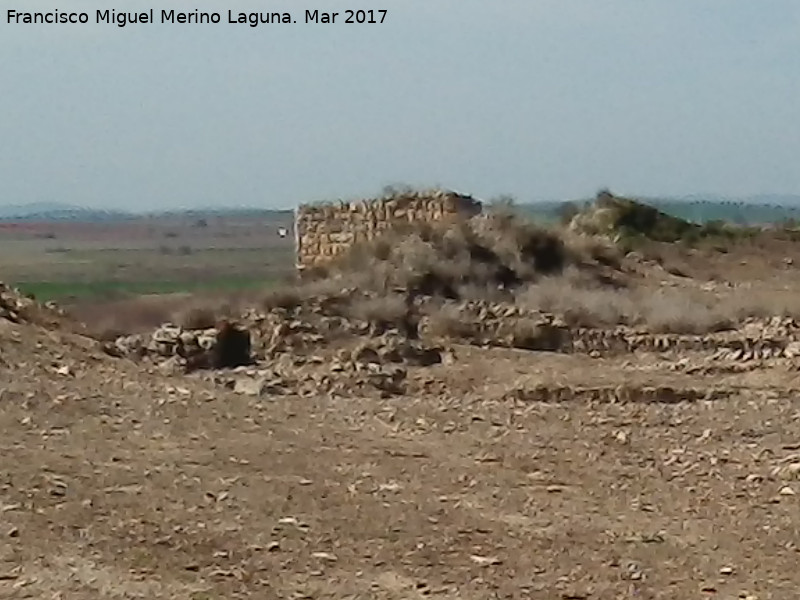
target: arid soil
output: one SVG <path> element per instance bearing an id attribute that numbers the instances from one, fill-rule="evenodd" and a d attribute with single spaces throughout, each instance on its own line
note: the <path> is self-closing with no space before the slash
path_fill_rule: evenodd
<path id="1" fill-rule="evenodd" d="M 11 308 L 0 317 L 0 598 L 186 598 L 196 600 L 231 598 L 441 599 L 548 598 L 560 599 L 793 598 L 800 587 L 800 414 L 794 402 L 800 386 L 800 327 L 791 318 L 752 320 L 728 331 L 700 335 L 651 333 L 630 329 L 590 330 L 547 321 L 535 325 L 534 345 L 557 338 L 548 350 L 522 349 L 499 329 L 483 332 L 481 339 L 432 339 L 423 324 L 420 341 L 364 327 L 353 319 L 277 310 L 249 317 L 255 364 L 237 368 L 192 368 L 192 354 L 173 348 L 201 348 L 203 334 L 161 333 L 158 344 L 145 336 L 135 357 L 129 339 L 114 345 L 79 336 L 43 307 Z M 794 284 L 780 259 L 769 279 L 761 269 L 751 285 L 779 282 L 788 298 Z M 679 281 L 664 271 L 663 282 L 700 288 L 702 281 Z M 491 323 L 495 309 L 483 307 L 480 320 Z"/>

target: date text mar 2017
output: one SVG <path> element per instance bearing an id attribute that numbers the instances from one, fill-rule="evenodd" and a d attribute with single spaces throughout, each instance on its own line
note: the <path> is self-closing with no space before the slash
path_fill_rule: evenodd
<path id="1" fill-rule="evenodd" d="M 325 24 L 344 23 L 382 23 L 385 21 L 388 11 L 383 9 L 379 10 L 370 9 L 366 10 L 346 10 L 339 12 L 328 12 L 316 10 L 305 10 L 305 23 L 321 23 Z"/>

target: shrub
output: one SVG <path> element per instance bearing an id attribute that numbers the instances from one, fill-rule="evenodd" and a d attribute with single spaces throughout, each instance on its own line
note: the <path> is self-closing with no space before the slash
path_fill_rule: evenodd
<path id="1" fill-rule="evenodd" d="M 194 330 L 208 329 L 214 327 L 217 321 L 217 316 L 214 310 L 208 307 L 202 306 L 192 306 L 180 312 L 175 320 L 177 325 L 185 329 Z"/>

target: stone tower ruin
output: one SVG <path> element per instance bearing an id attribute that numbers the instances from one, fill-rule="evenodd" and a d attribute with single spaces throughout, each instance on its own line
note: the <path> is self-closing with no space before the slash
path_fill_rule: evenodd
<path id="1" fill-rule="evenodd" d="M 437 222 L 447 223 L 460 218 L 470 218 L 482 212 L 481 202 L 471 197 L 450 191 L 434 190 L 430 191 L 399 193 L 382 198 L 352 202 L 342 202 L 300 205 L 296 210 L 294 223 L 295 231 L 296 266 L 300 274 L 309 269 L 321 266 L 344 253 L 356 243 L 372 240 L 393 227 L 418 222 L 430 223 Z"/>

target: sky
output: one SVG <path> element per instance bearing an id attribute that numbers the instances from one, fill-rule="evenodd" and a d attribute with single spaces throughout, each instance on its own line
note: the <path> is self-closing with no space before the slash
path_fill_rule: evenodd
<path id="1" fill-rule="evenodd" d="M 375 196 L 388 184 L 449 188 L 485 199 L 510 194 L 520 202 L 586 198 L 601 188 L 641 196 L 800 194 L 800 3 L 795 0 L 499 0 L 386 0 L 363 2 L 332 0 L 126 0 L 3 0 L 0 20 L 0 205 L 52 202 L 125 210 L 227 206 L 290 208 L 301 202 Z M 96 8 L 179 10 L 234 11 L 291 11 L 297 24 L 237 25 L 8 25 L 7 9 L 88 11 L 93 21 Z M 305 9 L 341 11 L 349 7 L 383 8 L 389 11 L 383 24 L 303 24 Z"/>

